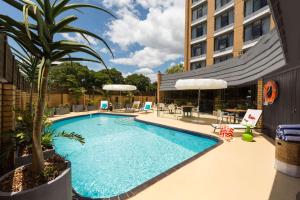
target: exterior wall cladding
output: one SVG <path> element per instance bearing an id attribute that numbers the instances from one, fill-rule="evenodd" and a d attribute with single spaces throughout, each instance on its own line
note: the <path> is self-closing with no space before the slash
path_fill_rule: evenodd
<path id="1" fill-rule="evenodd" d="M 244 53 L 247 49 L 256 44 L 260 37 L 259 36 L 264 34 L 273 29 L 275 25 L 271 15 L 267 0 L 186 0 L 186 17 L 184 55 L 185 70 L 188 71 L 202 67 L 208 67 L 216 63 L 218 63 L 230 58 L 239 56 Z M 205 43 L 205 51 L 196 48 L 194 47 L 201 43 Z M 201 54 L 195 56 L 195 52 Z"/>

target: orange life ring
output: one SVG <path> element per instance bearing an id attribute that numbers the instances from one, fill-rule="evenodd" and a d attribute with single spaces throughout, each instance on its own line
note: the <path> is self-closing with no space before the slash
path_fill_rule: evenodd
<path id="1" fill-rule="evenodd" d="M 275 81 L 271 80 L 267 82 L 264 86 L 264 99 L 265 105 L 273 104 L 276 99 L 277 99 L 278 95 L 278 86 Z"/>

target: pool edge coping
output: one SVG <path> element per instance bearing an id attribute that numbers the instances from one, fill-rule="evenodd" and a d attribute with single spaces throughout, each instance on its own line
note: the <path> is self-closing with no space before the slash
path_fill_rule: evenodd
<path id="1" fill-rule="evenodd" d="M 52 121 L 52 122 L 56 122 L 68 119 L 92 115 L 96 114 L 96 115 L 100 114 L 109 115 L 115 115 L 133 117 L 135 121 L 157 126 L 170 129 L 184 132 L 191 135 L 203 137 L 210 139 L 216 140 L 216 144 L 193 156 L 187 159 L 167 170 L 156 176 L 126 192 L 123 193 L 112 197 L 106 198 L 94 198 L 84 197 L 77 193 L 75 189 L 73 187 L 73 193 L 75 194 L 72 199 L 81 200 L 125 200 L 137 195 L 139 193 L 161 180 L 168 176 L 192 162 L 207 153 L 216 148 L 224 143 L 225 142 L 216 136 L 210 135 L 196 131 L 189 130 L 182 128 L 174 127 L 169 125 L 161 124 L 156 122 L 152 122 L 140 119 L 137 119 L 138 115 L 131 115 L 120 113 L 108 113 L 96 112 L 98 113 L 84 114 L 76 116 L 71 116 L 59 119 L 53 120 Z"/>

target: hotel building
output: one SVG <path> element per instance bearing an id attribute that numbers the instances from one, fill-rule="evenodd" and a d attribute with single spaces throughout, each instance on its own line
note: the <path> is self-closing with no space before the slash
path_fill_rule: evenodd
<path id="1" fill-rule="evenodd" d="M 257 43 L 261 36 L 269 32 L 274 26 L 274 22 L 271 16 L 267 0 L 186 0 L 186 15 L 185 38 L 185 49 L 184 56 L 185 70 L 188 71 L 210 66 L 211 65 L 222 62 L 233 57 L 239 56 Z"/>

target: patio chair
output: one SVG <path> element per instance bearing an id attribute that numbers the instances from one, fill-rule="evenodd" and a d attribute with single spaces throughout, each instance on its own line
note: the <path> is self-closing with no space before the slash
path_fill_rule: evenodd
<path id="1" fill-rule="evenodd" d="M 147 112 L 151 110 L 152 110 L 152 102 L 146 102 L 144 106 L 143 111 Z"/>
<path id="2" fill-rule="evenodd" d="M 100 106 L 100 110 L 108 110 L 109 105 L 108 102 L 109 101 L 101 101 Z"/>
<path id="3" fill-rule="evenodd" d="M 126 112 L 134 112 L 139 110 L 140 106 L 140 101 L 134 101 L 131 107 L 126 108 Z"/>
<path id="4" fill-rule="evenodd" d="M 262 110 L 250 109 L 248 109 L 241 123 L 239 124 L 227 124 L 225 125 L 235 129 L 244 129 L 248 126 L 250 126 L 251 129 L 255 128 L 258 121 L 262 113 Z M 222 125 L 222 119 L 221 121 L 220 119 L 219 124 L 212 124 L 210 125 L 214 128 L 214 132 L 218 129 L 220 129 Z"/>

